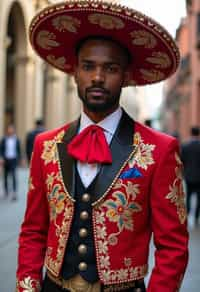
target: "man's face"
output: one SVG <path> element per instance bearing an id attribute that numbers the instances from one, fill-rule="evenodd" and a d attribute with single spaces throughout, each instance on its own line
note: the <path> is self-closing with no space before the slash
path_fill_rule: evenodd
<path id="1" fill-rule="evenodd" d="M 128 76 L 127 67 L 127 62 L 125 54 L 122 48 L 113 42 L 105 40 L 87 40 L 80 49 L 78 55 L 77 65 L 75 71 L 75 80 L 77 84 L 79 96 L 83 103 L 84 109 L 92 113 L 110 112 L 114 111 L 118 106 L 122 87 L 126 81 Z"/>

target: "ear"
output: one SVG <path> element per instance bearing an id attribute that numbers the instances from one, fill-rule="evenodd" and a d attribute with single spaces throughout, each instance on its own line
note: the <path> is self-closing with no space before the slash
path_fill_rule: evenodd
<path id="1" fill-rule="evenodd" d="M 129 83 L 131 79 L 131 73 L 129 69 L 127 70 L 126 70 L 124 74 L 125 74 L 124 77 L 123 85 L 121 86 L 125 87 L 129 86 Z"/>

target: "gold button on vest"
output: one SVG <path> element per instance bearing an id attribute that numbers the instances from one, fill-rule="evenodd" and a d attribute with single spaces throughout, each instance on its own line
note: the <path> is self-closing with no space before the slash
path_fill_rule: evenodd
<path id="1" fill-rule="evenodd" d="M 78 246 L 78 250 L 79 254 L 83 255 L 87 253 L 87 246 L 83 244 L 81 244 Z"/>
<path id="2" fill-rule="evenodd" d="M 83 220 L 87 220 L 89 217 L 89 215 L 87 211 L 82 211 L 80 214 L 80 218 Z"/>
<path id="3" fill-rule="evenodd" d="M 79 235 L 82 239 L 83 238 L 87 237 L 88 233 L 87 229 L 85 228 L 81 228 L 79 231 Z"/>
<path id="4" fill-rule="evenodd" d="M 84 262 L 80 262 L 78 267 L 80 271 L 86 271 L 87 269 L 87 264 Z"/>
<path id="5" fill-rule="evenodd" d="M 84 202 L 89 202 L 91 197 L 90 196 L 89 194 L 85 193 L 84 195 L 83 193 L 82 200 Z"/>

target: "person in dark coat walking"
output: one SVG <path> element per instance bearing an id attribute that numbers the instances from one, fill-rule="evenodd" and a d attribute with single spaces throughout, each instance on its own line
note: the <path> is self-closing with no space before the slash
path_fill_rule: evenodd
<path id="1" fill-rule="evenodd" d="M 0 143 L 0 151 L 1 163 L 3 168 L 4 176 L 4 181 L 5 197 L 8 197 L 10 188 L 9 187 L 9 178 L 11 175 L 12 179 L 12 199 L 15 200 L 17 199 L 17 184 L 16 169 L 21 157 L 21 152 L 20 141 L 15 132 L 15 127 L 11 124 L 7 126 L 6 134 L 2 139 Z"/>
<path id="2" fill-rule="evenodd" d="M 28 133 L 26 139 L 26 154 L 28 163 L 30 163 L 30 161 L 33 149 L 34 142 L 35 138 L 37 135 L 38 134 L 44 131 L 45 130 L 44 125 L 44 123 L 42 119 L 37 119 L 35 122 L 35 128 L 29 132 Z"/>
<path id="3" fill-rule="evenodd" d="M 186 201 L 188 215 L 190 213 L 191 207 L 191 198 L 193 193 L 195 193 L 197 198 L 196 206 L 195 211 L 195 223 L 198 224 L 198 220 L 200 211 L 200 138 L 199 140 L 200 131 L 199 127 L 196 126 L 191 128 L 191 136 L 190 140 L 182 145 L 182 160 L 184 167 L 184 174 L 186 185 L 187 192 Z"/>

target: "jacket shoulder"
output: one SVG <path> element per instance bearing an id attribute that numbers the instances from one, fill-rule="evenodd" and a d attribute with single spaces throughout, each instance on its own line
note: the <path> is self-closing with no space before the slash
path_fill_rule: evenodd
<path id="1" fill-rule="evenodd" d="M 174 143 L 179 144 L 178 139 L 170 135 L 155 129 L 149 127 L 138 122 L 135 122 L 135 133 L 137 133 L 138 132 L 143 140 L 147 143 L 149 143 L 154 144 L 158 146 L 162 146 L 164 148 L 168 145 L 172 143 Z"/>
<path id="2" fill-rule="evenodd" d="M 55 141 L 59 139 L 60 140 L 62 140 L 62 138 L 67 130 L 70 124 L 69 122 L 68 124 L 66 124 L 58 128 L 56 128 L 52 130 L 43 131 L 43 132 L 37 134 L 36 139 L 36 141 L 41 143 L 45 141 L 54 140 L 55 140 Z"/>

